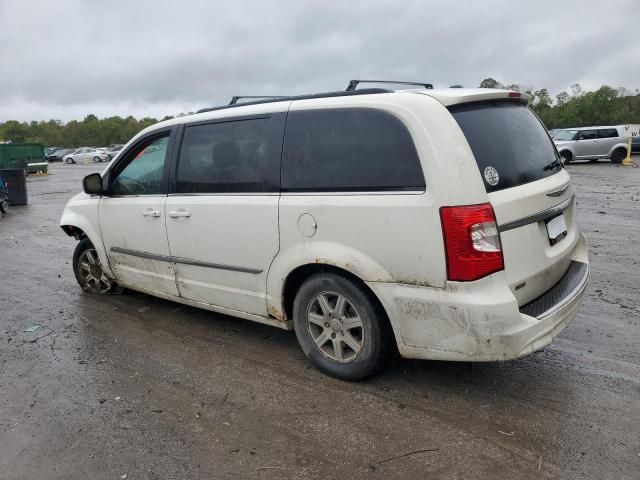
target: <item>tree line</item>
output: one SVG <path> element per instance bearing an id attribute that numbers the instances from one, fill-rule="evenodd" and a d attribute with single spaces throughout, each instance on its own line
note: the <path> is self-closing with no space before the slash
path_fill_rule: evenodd
<path id="1" fill-rule="evenodd" d="M 571 85 L 569 91 L 562 91 L 553 98 L 545 88 L 537 90 L 532 87 L 515 84 L 503 84 L 492 78 L 485 78 L 479 86 L 483 88 L 506 88 L 523 92 L 532 96 L 531 106 L 548 128 L 562 128 L 602 125 L 640 124 L 640 90 L 633 92 L 625 88 L 614 88 L 605 85 L 594 91 L 584 91 L 579 84 Z M 124 118 L 116 116 L 101 119 L 91 113 L 81 121 L 74 120 L 66 123 L 57 120 L 22 122 L 10 120 L 0 124 L 0 141 L 39 143 L 49 146 L 77 147 L 86 146 L 105 146 L 125 143 L 141 130 L 159 121 L 153 118 L 136 119 L 131 116 Z M 169 119 L 174 117 L 168 116 L 161 120 Z"/>
<path id="2" fill-rule="evenodd" d="M 579 84 L 571 85 L 569 91 L 564 90 L 557 94 L 554 99 L 545 88 L 537 90 L 531 87 L 515 84 L 503 84 L 492 78 L 488 78 L 481 81 L 480 88 L 505 88 L 526 93 L 532 96 L 530 106 L 548 128 L 562 128 L 607 125 L 640 124 L 640 90 L 631 91 L 623 87 L 617 89 L 604 85 L 594 91 L 584 91 Z"/>
<path id="3" fill-rule="evenodd" d="M 0 141 L 11 141 L 17 143 L 41 143 L 47 146 L 73 147 L 90 146 L 101 147 L 116 144 L 124 144 L 136 134 L 145 128 L 158 122 L 159 120 L 152 118 L 135 119 L 132 115 L 125 118 L 115 116 L 101 119 L 91 113 L 81 121 L 73 120 L 63 124 L 60 120 L 21 122 L 10 120 L 0 124 Z M 166 116 L 163 120 L 173 118 Z"/>

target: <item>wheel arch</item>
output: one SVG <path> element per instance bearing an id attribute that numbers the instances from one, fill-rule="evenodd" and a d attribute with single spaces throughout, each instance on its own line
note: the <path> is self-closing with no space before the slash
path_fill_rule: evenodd
<path id="1" fill-rule="evenodd" d="M 86 237 L 87 237 L 87 234 L 80 228 L 74 225 L 60 225 L 61 228 L 68 236 L 73 237 L 77 240 L 81 240 Z"/>
<path id="2" fill-rule="evenodd" d="M 79 241 L 87 237 L 94 246 L 106 273 L 113 277 L 113 272 L 111 271 L 109 263 L 98 227 L 94 227 L 88 219 L 68 206 L 63 214 L 60 224 L 61 229 L 68 235 Z"/>
<path id="3" fill-rule="evenodd" d="M 397 344 L 398 337 L 388 312 L 383 303 L 365 281 L 357 275 L 343 268 L 326 263 L 307 263 L 294 268 L 286 277 L 283 283 L 281 304 L 282 308 L 281 319 L 288 320 L 292 320 L 293 316 L 293 305 L 296 294 L 299 289 L 306 280 L 314 275 L 324 273 L 333 273 L 348 278 L 360 286 L 377 306 L 384 316 L 384 320 L 392 333 Z"/>
<path id="4" fill-rule="evenodd" d="M 624 143 L 618 143 L 613 146 L 610 150 L 608 154 L 608 158 L 611 158 L 616 150 L 624 150 L 625 154 L 626 155 L 628 148 L 628 146 L 626 142 Z"/>
<path id="5" fill-rule="evenodd" d="M 571 156 L 571 160 L 573 160 L 575 159 L 575 155 L 573 151 L 568 147 L 562 147 L 558 149 L 558 153 L 561 157 L 563 153 L 567 153 Z"/>
<path id="6" fill-rule="evenodd" d="M 626 150 L 628 146 L 627 141 L 623 141 L 625 142 L 619 142 L 614 145 L 610 150 L 610 152 L 612 152 L 619 148 L 622 148 Z"/>

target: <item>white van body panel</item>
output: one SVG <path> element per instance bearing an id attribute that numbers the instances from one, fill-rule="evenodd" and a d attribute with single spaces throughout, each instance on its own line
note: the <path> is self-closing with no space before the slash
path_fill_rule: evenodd
<path id="1" fill-rule="evenodd" d="M 104 248 L 100 230 L 98 209 L 99 201 L 99 197 L 87 195 L 86 193 L 79 193 L 70 199 L 66 205 L 61 218 L 60 223 L 61 227 L 73 227 L 81 232 L 88 237 L 94 246 L 99 257 L 101 263 L 106 269 L 107 276 L 115 277 L 109 266 L 106 252 Z"/>
<path id="2" fill-rule="evenodd" d="M 579 236 L 575 212 L 575 193 L 566 170 L 562 169 L 554 175 L 513 188 L 490 193 L 489 198 L 494 210 L 499 225 L 504 225 L 566 202 L 572 203 L 562 214 L 567 226 L 567 236 L 555 245 L 549 245 L 545 223 L 539 221 L 501 232 L 501 236 L 507 281 L 518 301 L 519 305 L 523 305 L 542 294 L 558 281 L 566 271 Z"/>
<path id="3" fill-rule="evenodd" d="M 99 220 L 104 248 L 109 260 L 110 268 L 116 278 L 121 282 L 169 295 L 179 296 L 176 288 L 174 265 L 170 262 L 157 257 L 169 258 L 170 254 L 165 225 L 165 205 L 167 197 L 162 195 L 141 195 L 122 197 L 104 197 L 99 199 Z"/>
<path id="4" fill-rule="evenodd" d="M 476 89 L 448 89 L 444 90 L 409 90 L 400 92 L 281 101 L 223 109 L 169 120 L 148 128 L 132 139 L 122 151 L 146 134 L 172 125 L 257 114 L 320 109 L 357 108 L 380 109 L 393 115 L 404 124 L 413 138 L 427 185 L 424 191 L 364 192 L 322 192 L 246 195 L 162 196 L 162 221 L 156 223 L 153 242 L 147 245 L 133 233 L 140 227 L 140 209 L 150 207 L 144 200 L 132 201 L 111 209 L 117 199 L 105 199 L 105 215 L 98 216 L 99 198 L 82 194 L 69 201 L 60 224 L 79 227 L 93 242 L 104 265 L 112 264 L 108 274 L 125 286 L 164 298 L 288 329 L 293 327 L 284 305 L 284 286 L 290 274 L 299 266 L 323 264 L 338 268 L 360 279 L 376 296 L 388 316 L 401 354 L 412 358 L 475 361 L 515 358 L 545 345 L 574 318 L 584 292 L 589 271 L 560 307 L 548 315 L 533 317 L 521 312 L 523 306 L 550 289 L 562 278 L 571 262 L 587 263 L 586 242 L 577 227 L 574 202 L 562 212 L 567 222 L 567 237 L 555 245 L 547 246 L 543 219 L 500 233 L 506 269 L 472 282 L 448 282 L 440 207 L 491 203 L 499 227 L 545 211 L 573 198 L 574 192 L 565 169 L 537 181 L 487 194 L 480 170 L 466 137 L 447 107 L 469 102 L 503 99 L 526 103 L 529 97 L 504 90 Z M 115 237 L 135 249 L 152 247 L 168 258 L 176 257 L 209 264 L 248 268 L 254 273 L 228 269 L 208 269 L 193 263 L 145 262 L 136 272 L 119 270 L 109 251 Z M 189 222 L 167 215 L 180 209 L 190 212 Z"/>
<path id="5" fill-rule="evenodd" d="M 457 361 L 489 361 L 513 359 L 533 352 L 549 344 L 575 317 L 586 289 L 589 271 L 558 309 L 547 315 L 537 318 L 521 313 L 516 299 L 508 286 L 505 272 L 499 272 L 473 282 L 448 282 L 444 289 L 402 285 L 395 283 L 378 282 L 367 284 L 382 302 L 390 317 L 395 319 L 393 325 L 397 336 L 401 336 L 397 343 L 401 355 L 408 358 Z M 571 259 L 583 263 L 588 263 L 586 239 L 581 235 L 571 255 Z"/>
<path id="6" fill-rule="evenodd" d="M 267 317 L 265 291 L 269 267 L 279 248 L 278 221 L 278 194 L 248 195 L 221 194 L 217 195 L 170 195 L 167 200 L 166 228 L 172 257 L 194 261 L 193 263 L 175 262 L 176 281 L 180 296 L 187 299 Z M 188 212 L 189 217 L 173 217 L 171 212 Z"/>

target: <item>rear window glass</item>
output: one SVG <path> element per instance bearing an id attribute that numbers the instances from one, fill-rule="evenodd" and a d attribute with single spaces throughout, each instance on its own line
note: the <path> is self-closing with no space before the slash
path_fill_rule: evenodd
<path id="1" fill-rule="evenodd" d="M 286 191 L 359 191 L 424 190 L 425 184 L 419 158 L 409 131 L 400 120 L 388 113 L 376 109 L 355 108 L 289 112 L 287 121 L 282 166 L 282 189 Z"/>
<path id="2" fill-rule="evenodd" d="M 558 160 L 556 150 L 543 125 L 528 107 L 518 103 L 504 102 L 487 102 L 466 104 L 450 107 L 450 111 L 460 126 L 472 150 L 484 181 L 487 192 L 502 190 L 538 180 L 557 173 L 560 167 L 551 166 L 552 162 Z"/>

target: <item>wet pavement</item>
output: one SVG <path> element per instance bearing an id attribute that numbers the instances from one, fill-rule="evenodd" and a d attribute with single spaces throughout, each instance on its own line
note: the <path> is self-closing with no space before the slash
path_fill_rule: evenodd
<path id="1" fill-rule="evenodd" d="M 94 296 L 82 292 L 75 281 L 70 264 L 75 242 L 57 227 L 65 201 L 80 189 L 81 176 L 103 168 L 96 165 L 53 165 L 49 176 L 28 179 L 29 206 L 14 208 L 0 219 L 0 479 L 21 479 L 310 478 L 423 478 L 456 479 L 540 478 L 639 479 L 640 473 L 640 170 L 601 162 L 568 165 L 577 188 L 579 221 L 589 240 L 592 274 L 585 301 L 575 321 L 549 347 L 523 359 L 500 363 L 475 364 L 394 360 L 382 374 L 363 383 L 347 383 L 329 378 L 312 369 L 299 349 L 293 333 L 137 294 Z M 36 331 L 24 332 L 31 323 L 40 326 Z"/>

